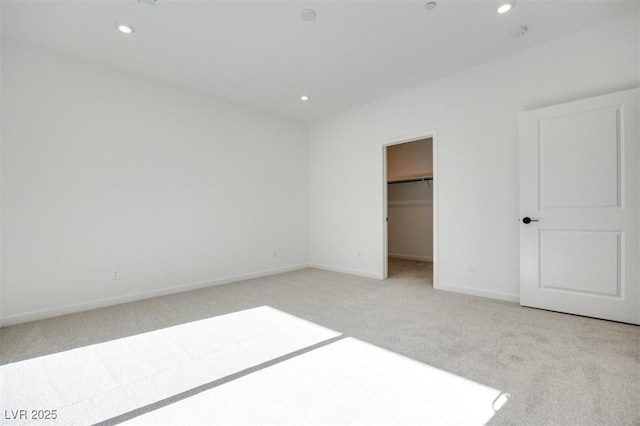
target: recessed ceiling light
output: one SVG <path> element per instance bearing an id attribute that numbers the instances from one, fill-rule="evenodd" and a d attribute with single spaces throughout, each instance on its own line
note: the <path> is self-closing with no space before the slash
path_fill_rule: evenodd
<path id="1" fill-rule="evenodd" d="M 314 10 L 310 9 L 304 9 L 303 11 L 302 9 L 301 16 L 302 20 L 307 21 L 312 21 L 316 19 L 317 14 Z"/>
<path id="2" fill-rule="evenodd" d="M 433 1 L 432 1 L 425 4 L 425 9 L 428 11 L 430 11 L 436 8 L 437 7 L 437 3 Z"/>
<path id="3" fill-rule="evenodd" d="M 126 23 L 118 22 L 115 25 L 118 30 L 119 31 L 124 34 L 131 34 L 135 32 L 135 28 L 131 25 Z"/>
<path id="4" fill-rule="evenodd" d="M 310 99 L 309 96 L 305 95 L 303 95 L 300 97 L 301 101 L 308 101 Z"/>
<path id="5" fill-rule="evenodd" d="M 496 13 L 503 14 L 508 12 L 514 7 L 515 3 L 514 1 L 509 1 L 502 3 L 498 8 Z"/>

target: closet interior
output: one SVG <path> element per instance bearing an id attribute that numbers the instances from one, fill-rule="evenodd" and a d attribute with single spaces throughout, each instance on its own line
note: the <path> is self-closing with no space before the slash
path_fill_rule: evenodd
<path id="1" fill-rule="evenodd" d="M 410 268 L 417 268 L 423 271 L 432 271 L 431 263 L 433 259 L 433 156 L 432 139 L 428 138 L 415 141 L 392 145 L 386 147 L 387 168 L 387 210 L 388 224 L 387 235 L 389 271 L 389 278 L 393 275 L 394 271 Z M 422 264 L 417 262 L 428 262 L 428 264 Z"/>

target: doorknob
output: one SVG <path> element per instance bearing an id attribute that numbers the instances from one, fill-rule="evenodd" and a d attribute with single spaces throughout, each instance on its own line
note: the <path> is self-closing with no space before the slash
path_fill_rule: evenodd
<path id="1" fill-rule="evenodd" d="M 524 217 L 522 220 L 522 221 L 524 224 L 528 224 L 532 222 L 539 222 L 539 219 L 533 219 L 529 217 Z"/>

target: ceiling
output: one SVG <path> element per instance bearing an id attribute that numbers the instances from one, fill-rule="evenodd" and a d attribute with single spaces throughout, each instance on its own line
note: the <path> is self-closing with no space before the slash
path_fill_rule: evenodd
<path id="1" fill-rule="evenodd" d="M 312 121 L 569 34 L 626 15 L 636 13 L 637 1 L 520 0 L 509 14 L 496 14 L 499 0 L 440 0 L 434 10 L 426 11 L 426 1 L 306 0 L 274 1 L 159 0 L 155 6 L 137 0 L 85 1 L 60 1 L 2 0 L 2 35 L 187 88 L 207 92 L 216 97 L 303 121 Z M 114 29 L 116 20 L 132 24 L 137 32 L 127 36 Z M 523 25 L 529 28 L 528 36 L 520 38 L 509 37 L 510 30 Z M 317 11 L 317 18 L 312 22 L 301 20 L 301 10 L 309 8 Z M 311 97 L 306 103 L 299 100 L 303 93 Z"/>

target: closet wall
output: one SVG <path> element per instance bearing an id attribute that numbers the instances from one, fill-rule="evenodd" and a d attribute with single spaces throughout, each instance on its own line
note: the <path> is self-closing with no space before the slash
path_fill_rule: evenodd
<path id="1" fill-rule="evenodd" d="M 400 181 L 432 176 L 432 139 L 425 139 L 418 141 L 394 145 L 387 147 L 388 211 L 388 252 L 390 257 L 429 261 L 433 259 L 433 186 L 431 181 L 406 182 L 398 183 Z"/>

